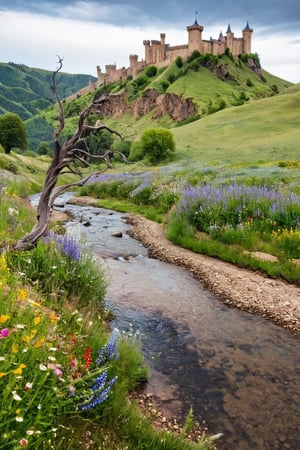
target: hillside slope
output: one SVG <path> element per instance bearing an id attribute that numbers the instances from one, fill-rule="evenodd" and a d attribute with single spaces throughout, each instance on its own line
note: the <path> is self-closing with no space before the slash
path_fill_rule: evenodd
<path id="1" fill-rule="evenodd" d="M 17 114 L 24 120 L 31 118 L 40 111 L 54 104 L 54 99 L 50 87 L 53 72 L 41 69 L 33 68 L 28 67 L 22 64 L 17 64 L 11 63 L 0 63 L 0 115 L 8 112 L 12 112 Z M 88 85 L 90 77 L 89 75 L 74 75 L 61 72 L 56 77 L 58 95 L 63 98 L 76 92 L 83 87 Z"/>
<path id="2" fill-rule="evenodd" d="M 235 108 L 228 108 L 181 127 L 172 129 L 175 137 L 177 148 L 182 158 L 192 160 L 200 160 L 204 162 L 214 161 L 219 162 L 239 162 L 286 160 L 300 160 L 300 129 L 299 125 L 300 99 L 300 83 L 279 95 L 269 98 L 254 101 Z"/>

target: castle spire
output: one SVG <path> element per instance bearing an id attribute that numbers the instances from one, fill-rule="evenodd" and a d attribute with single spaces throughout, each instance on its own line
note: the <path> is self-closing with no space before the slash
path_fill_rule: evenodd
<path id="1" fill-rule="evenodd" d="M 198 11 L 195 11 L 195 23 L 193 24 L 198 25 L 197 17 L 198 15 Z"/>
<path id="2" fill-rule="evenodd" d="M 228 27 L 226 33 L 232 33 L 230 24 L 228 24 Z"/>
<path id="3" fill-rule="evenodd" d="M 246 24 L 246 25 L 243 31 L 254 31 L 250 28 L 248 20 Z"/>

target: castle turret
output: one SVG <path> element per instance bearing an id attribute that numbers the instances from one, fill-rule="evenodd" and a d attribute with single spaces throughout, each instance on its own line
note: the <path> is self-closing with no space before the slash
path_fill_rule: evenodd
<path id="1" fill-rule="evenodd" d="M 244 29 L 243 30 L 243 53 L 249 54 L 250 52 L 251 54 L 251 44 L 253 29 L 250 28 L 248 21 Z"/>
<path id="2" fill-rule="evenodd" d="M 144 39 L 143 44 L 145 48 L 145 65 L 152 64 L 152 49 L 150 45 L 150 40 L 145 40 Z"/>
<path id="3" fill-rule="evenodd" d="M 187 26 L 188 36 L 188 50 L 189 54 L 190 54 L 194 53 L 192 52 L 198 50 L 196 51 L 202 52 L 202 33 L 204 29 L 204 27 L 198 24 L 197 20 L 195 20 L 194 24 L 190 26 Z"/>
<path id="4" fill-rule="evenodd" d="M 233 52 L 233 48 L 234 34 L 231 30 L 230 24 L 228 24 L 228 27 L 226 33 L 226 47 L 230 49 L 231 52 Z"/>

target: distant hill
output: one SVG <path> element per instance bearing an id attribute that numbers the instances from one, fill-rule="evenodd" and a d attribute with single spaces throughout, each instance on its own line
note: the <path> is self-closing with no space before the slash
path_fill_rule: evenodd
<path id="1" fill-rule="evenodd" d="M 10 112 L 18 114 L 24 121 L 36 115 L 40 111 L 45 109 L 54 104 L 54 98 L 50 86 L 53 72 L 36 68 L 31 68 L 22 64 L 11 63 L 0 63 L 0 115 Z M 88 85 L 90 76 L 81 74 L 76 75 L 59 72 L 56 77 L 57 89 L 58 95 L 62 98 L 66 97 L 76 92 L 82 88 Z M 94 81 L 97 79 L 92 77 Z"/>

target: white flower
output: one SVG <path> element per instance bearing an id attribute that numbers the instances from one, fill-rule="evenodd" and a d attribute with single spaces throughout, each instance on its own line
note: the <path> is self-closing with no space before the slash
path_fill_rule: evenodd
<path id="1" fill-rule="evenodd" d="M 28 435 L 33 435 L 34 434 L 34 430 L 27 430 L 26 433 Z"/>
<path id="2" fill-rule="evenodd" d="M 56 358 L 52 356 L 48 356 L 48 359 L 51 361 L 56 361 Z"/>
<path id="3" fill-rule="evenodd" d="M 0 361 L 4 361 L 5 359 L 6 358 L 1 356 L 0 359 Z"/>
<path id="4" fill-rule="evenodd" d="M 56 352 L 57 350 L 57 348 L 55 347 L 50 347 L 49 350 L 53 352 Z"/>
<path id="5" fill-rule="evenodd" d="M 40 364 L 39 367 L 41 371 L 46 371 L 47 369 L 47 368 L 44 364 Z"/>
<path id="6" fill-rule="evenodd" d="M 19 422 L 23 422 L 23 420 L 24 420 L 22 416 L 16 416 L 16 421 Z"/>
<path id="7" fill-rule="evenodd" d="M 17 393 L 16 391 L 12 391 L 13 396 L 14 400 L 19 401 L 23 400 L 22 399 Z"/>
<path id="8" fill-rule="evenodd" d="M 16 327 L 18 329 L 24 329 L 25 327 L 25 325 L 23 324 L 17 324 Z"/>

